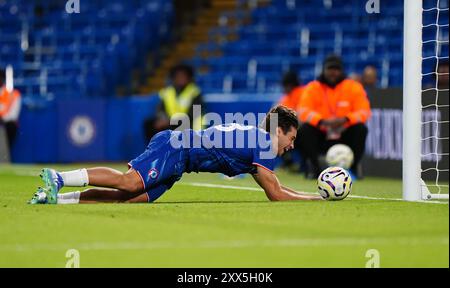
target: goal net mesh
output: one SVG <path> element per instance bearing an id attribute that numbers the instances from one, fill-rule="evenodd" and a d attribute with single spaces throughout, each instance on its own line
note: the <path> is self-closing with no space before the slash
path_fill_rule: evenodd
<path id="1" fill-rule="evenodd" d="M 441 195 L 448 194 L 449 184 L 449 110 L 449 70 L 448 66 L 449 56 L 449 0 L 423 0 L 422 46 L 422 171 L 423 187 L 422 191 L 427 191 L 426 196 L 431 197 L 428 192 L 434 195 Z"/>

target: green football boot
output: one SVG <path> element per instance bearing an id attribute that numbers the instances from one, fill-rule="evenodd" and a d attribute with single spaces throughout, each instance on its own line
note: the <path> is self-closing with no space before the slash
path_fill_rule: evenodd
<path id="1" fill-rule="evenodd" d="M 59 173 L 52 169 L 46 168 L 44 168 L 40 176 L 44 182 L 45 186 L 45 189 L 43 189 L 47 196 L 47 203 L 50 204 L 57 204 L 57 197 L 60 190 L 64 185 L 63 179 Z"/>
<path id="2" fill-rule="evenodd" d="M 33 195 L 32 199 L 28 201 L 28 204 L 36 205 L 37 204 L 48 204 L 48 199 L 47 194 L 44 188 L 39 187 L 35 194 Z"/>

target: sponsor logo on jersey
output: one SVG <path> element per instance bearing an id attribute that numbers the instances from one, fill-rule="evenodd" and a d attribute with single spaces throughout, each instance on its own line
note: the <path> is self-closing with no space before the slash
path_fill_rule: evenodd
<path id="1" fill-rule="evenodd" d="M 158 177 L 159 173 L 157 170 L 158 169 L 153 168 L 149 171 L 148 176 L 152 179 L 156 179 Z"/>

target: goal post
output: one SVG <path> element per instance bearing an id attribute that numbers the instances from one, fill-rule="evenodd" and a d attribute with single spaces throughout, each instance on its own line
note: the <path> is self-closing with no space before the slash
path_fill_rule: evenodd
<path id="1" fill-rule="evenodd" d="M 404 200 L 415 201 L 422 199 L 421 192 L 421 94 L 422 48 L 422 14 L 423 6 L 421 0 L 404 0 L 404 51 L 403 64 L 404 68 L 403 79 L 403 196 Z"/>
<path id="2" fill-rule="evenodd" d="M 442 184 L 444 172 L 448 174 L 448 151 L 442 151 L 442 143 L 449 139 L 441 136 L 440 126 L 449 119 L 440 119 L 441 109 L 448 109 L 448 105 L 441 105 L 439 100 L 440 92 L 448 92 L 448 88 L 438 87 L 438 75 L 437 66 L 440 60 L 444 59 L 448 60 L 448 56 L 442 56 L 439 48 L 442 43 L 440 36 L 440 29 L 445 26 L 448 32 L 448 17 L 444 26 L 439 19 L 441 5 L 439 0 L 434 0 L 435 8 L 424 7 L 424 0 L 404 0 L 404 27 L 403 84 L 403 199 L 409 201 L 416 201 L 428 199 L 448 199 L 448 175 L 446 183 Z M 435 24 L 423 25 L 424 12 L 432 11 L 437 14 Z M 424 40 L 423 36 L 424 30 L 427 26 L 436 29 L 436 39 Z M 423 93 L 428 90 L 435 92 L 435 98 L 430 105 L 424 104 L 423 99 Z M 433 110 L 436 116 L 432 120 L 425 123 L 422 117 L 425 108 Z M 429 140 L 435 143 L 432 151 L 425 155 L 422 147 L 424 140 Z M 423 157 L 432 155 L 435 166 L 424 169 L 422 163 Z M 423 173 L 433 171 L 434 180 L 432 185 L 427 185 L 423 179 Z M 424 60 L 431 60 L 436 62 L 436 68 L 431 71 L 424 71 Z M 436 79 L 433 87 L 423 87 L 424 79 L 427 75 Z M 424 55 L 424 44 L 435 45 L 434 55 Z M 432 126 L 432 135 L 422 135 L 426 123 Z M 440 166 L 440 161 L 447 162 Z M 448 12 L 448 7 L 443 9 Z"/>

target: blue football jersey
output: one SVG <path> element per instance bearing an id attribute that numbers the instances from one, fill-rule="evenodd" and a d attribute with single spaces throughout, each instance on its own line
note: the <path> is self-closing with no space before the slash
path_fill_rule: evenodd
<path id="1" fill-rule="evenodd" d="M 270 171 L 274 171 L 276 155 L 273 152 L 271 139 L 269 133 L 262 129 L 252 126 L 246 126 L 234 123 L 216 126 L 200 131 L 186 130 L 182 132 L 172 132 L 178 133 L 176 138 L 180 141 L 182 138 L 183 147 L 186 152 L 186 165 L 185 172 L 201 172 L 222 173 L 230 177 L 246 173 L 255 174 L 257 165 Z"/>

